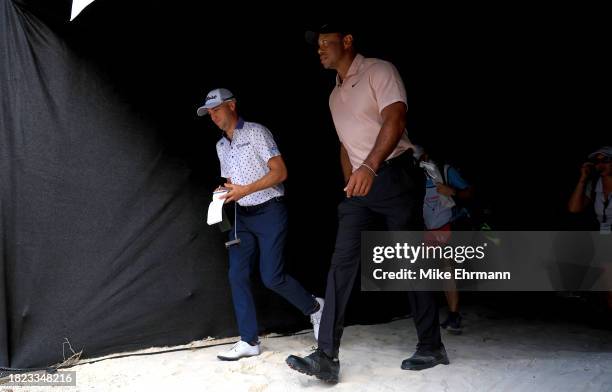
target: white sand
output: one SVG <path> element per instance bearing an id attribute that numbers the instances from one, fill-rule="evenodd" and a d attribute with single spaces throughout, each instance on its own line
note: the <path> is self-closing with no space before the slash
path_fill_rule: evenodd
<path id="1" fill-rule="evenodd" d="M 465 313 L 465 334 L 458 336 L 442 334 L 451 362 L 449 366 L 442 365 L 420 372 L 400 370 L 401 360 L 411 355 L 416 342 L 413 320 L 400 320 L 381 325 L 347 327 L 345 331 L 341 352 L 341 382 L 335 386 L 327 385 L 311 377 L 300 374 L 288 368 L 284 361 L 289 354 L 308 354 L 315 343 L 311 334 L 288 337 L 262 339 L 263 355 L 234 362 L 223 362 L 216 359 L 217 352 L 231 346 L 212 347 L 148 356 L 130 357 L 77 366 L 71 369 L 77 371 L 77 387 L 66 388 L 16 387 L 0 387 L 0 391 L 10 388 L 14 391 L 188 391 L 428 391 L 612 391 L 612 331 L 592 329 L 585 326 L 547 322 L 532 322 L 518 319 L 492 320 L 479 316 L 477 309 Z M 218 342 L 197 341 L 183 347 L 196 347 Z M 158 348 L 139 352 L 162 350 Z"/>

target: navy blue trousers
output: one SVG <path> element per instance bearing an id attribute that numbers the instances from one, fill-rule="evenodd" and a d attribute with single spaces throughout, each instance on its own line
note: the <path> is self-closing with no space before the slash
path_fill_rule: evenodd
<path id="1" fill-rule="evenodd" d="M 283 255 L 287 231 L 287 212 L 285 204 L 280 200 L 274 199 L 264 205 L 249 208 L 237 207 L 236 227 L 237 237 L 242 241 L 237 245 L 231 246 L 229 252 L 230 265 L 229 270 L 229 280 L 232 292 L 234 308 L 240 334 L 243 341 L 254 342 L 258 340 L 258 329 L 255 306 L 251 290 L 251 282 L 250 277 L 259 260 L 259 269 L 263 284 L 283 297 L 306 315 L 313 313 L 318 303 L 313 298 L 294 278 L 284 273 L 284 259 Z M 235 231 L 231 230 L 229 239 L 233 240 Z"/>

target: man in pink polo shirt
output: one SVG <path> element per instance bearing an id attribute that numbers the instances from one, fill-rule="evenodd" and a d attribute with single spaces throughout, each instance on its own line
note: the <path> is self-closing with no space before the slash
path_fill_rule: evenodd
<path id="1" fill-rule="evenodd" d="M 340 364 L 338 359 L 346 306 L 359 268 L 361 232 L 366 230 L 375 215 L 382 215 L 389 230 L 422 230 L 423 186 L 424 179 L 412 156 L 413 148 L 405 130 L 407 104 L 405 88 L 397 70 L 391 63 L 373 58 L 366 58 L 354 51 L 352 31 L 343 26 L 328 24 L 313 32 L 307 33 L 307 38 L 317 43 L 320 60 L 324 68 L 336 70 L 336 85 L 330 95 L 329 104 L 334 124 L 341 144 L 340 151 L 341 165 L 344 176 L 346 197 L 338 206 L 339 224 L 335 248 L 327 280 L 325 303 L 319 333 L 317 350 L 307 357 L 289 356 L 286 361 L 291 368 L 329 382 L 338 382 Z M 434 293 L 416 291 L 408 293 L 418 337 L 417 352 L 402 362 L 401 369 L 420 370 L 449 362 L 440 337 L 439 318 Z"/>

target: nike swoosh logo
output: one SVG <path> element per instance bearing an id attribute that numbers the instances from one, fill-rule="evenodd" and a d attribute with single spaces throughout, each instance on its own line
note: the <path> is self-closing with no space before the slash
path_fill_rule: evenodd
<path id="1" fill-rule="evenodd" d="M 359 82 L 358 80 L 357 82 L 355 82 L 352 86 L 352 88 L 356 86 Z"/>

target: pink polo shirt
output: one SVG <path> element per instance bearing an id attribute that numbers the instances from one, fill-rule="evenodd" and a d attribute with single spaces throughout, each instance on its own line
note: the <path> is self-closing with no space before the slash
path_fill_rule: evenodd
<path id="1" fill-rule="evenodd" d="M 331 93 L 329 103 L 332 116 L 339 139 L 347 151 L 354 171 L 356 170 L 367 157 L 374 146 L 375 142 L 383 123 L 381 113 L 384 108 L 396 102 L 402 102 L 407 105 L 406 94 L 402 79 L 395 67 L 389 62 L 373 58 L 366 58 L 358 54 L 353 61 L 345 79 L 341 84 L 337 75 L 336 86 Z M 386 159 L 396 157 L 406 150 L 413 147 L 406 133 L 404 133 L 395 149 Z"/>

